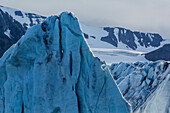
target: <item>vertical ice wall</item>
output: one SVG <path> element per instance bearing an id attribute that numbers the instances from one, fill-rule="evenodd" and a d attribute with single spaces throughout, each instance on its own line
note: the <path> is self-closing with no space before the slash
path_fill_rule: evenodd
<path id="1" fill-rule="evenodd" d="M 77 18 L 71 13 L 65 12 L 58 16 L 52 16 L 46 19 L 41 25 L 37 25 L 27 30 L 25 36 L 21 38 L 18 42 L 9 49 L 0 60 L 0 113 L 130 113 L 131 109 L 128 103 L 124 100 L 107 68 L 101 69 L 102 62 L 97 58 L 94 57 L 87 44 L 83 36 Z"/>

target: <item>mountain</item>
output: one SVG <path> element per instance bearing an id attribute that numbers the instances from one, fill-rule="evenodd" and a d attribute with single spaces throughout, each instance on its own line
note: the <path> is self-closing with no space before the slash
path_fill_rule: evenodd
<path id="1" fill-rule="evenodd" d="M 19 10 L 6 7 L 0 6 L 0 58 L 3 54 L 11 45 L 16 43 L 25 33 L 26 29 L 34 25 L 40 24 L 46 17 L 40 16 L 32 13 L 28 13 L 22 12 Z"/>
<path id="2" fill-rule="evenodd" d="M 120 61 L 126 62 L 147 61 L 148 61 L 143 54 L 145 54 L 161 47 L 166 43 L 170 43 L 170 40 L 164 39 L 158 34 L 152 33 L 146 33 L 134 31 L 132 31 L 128 29 L 117 27 L 113 28 L 105 27 L 100 28 L 88 26 L 83 24 L 81 24 L 81 28 L 88 43 L 90 47 L 94 52 L 94 55 L 98 57 L 102 60 L 104 60 L 109 64 L 112 62 L 122 62 Z M 31 13 L 26 13 L 19 10 L 6 7 L 0 6 L 1 14 L 5 15 L 10 16 L 10 19 L 7 19 L 2 16 L 4 18 L 0 18 L 0 21 L 3 22 L 3 30 L 0 31 L 0 40 L 0 58 L 4 52 L 13 44 L 15 44 L 18 39 L 25 33 L 26 29 L 34 25 L 36 25 L 42 23 L 46 17 Z M 13 26 L 17 23 L 17 28 L 8 26 L 5 22 L 2 21 L 6 21 L 9 23 L 13 24 Z M 10 29 L 20 29 L 15 31 Z"/>
<path id="3" fill-rule="evenodd" d="M 164 46 L 159 48 L 155 50 L 145 54 L 145 58 L 151 61 L 163 60 L 170 61 L 170 44 L 165 44 Z"/>
<path id="4" fill-rule="evenodd" d="M 102 63 L 99 58 L 94 57 L 87 44 L 85 40 L 77 19 L 72 13 L 64 12 L 58 16 L 52 16 L 48 18 L 40 25 L 36 25 L 27 30 L 24 36 L 4 54 L 0 61 L 0 112 L 3 113 L 93 113 L 130 113 L 131 109 L 130 105 L 125 101 L 120 92 L 106 65 L 107 64 Z"/>
<path id="5" fill-rule="evenodd" d="M 17 21 L 12 18 L 8 13 L 4 13 L 0 8 L 0 53 L 1 57 L 2 55 L 12 44 L 16 43 L 25 32 L 26 29 Z"/>
<path id="6" fill-rule="evenodd" d="M 170 89 L 170 62 L 164 61 L 158 61 L 156 62 L 146 62 L 126 63 L 121 62 L 119 63 L 113 64 L 109 67 L 113 76 L 117 83 L 120 90 L 125 98 L 132 106 L 134 113 L 169 113 L 170 104 L 169 103 L 170 97 L 169 93 L 170 93 L 169 87 Z"/>
<path id="7" fill-rule="evenodd" d="M 86 25 L 82 25 L 82 29 L 85 34 L 85 37 L 89 43 L 89 45 L 93 48 L 100 48 L 102 44 L 104 48 L 114 49 L 116 48 L 130 50 L 146 51 L 146 53 L 149 49 L 153 49 L 159 47 L 165 41 L 159 34 L 151 33 L 146 33 L 134 31 L 132 31 L 128 29 L 117 27 L 114 28 L 106 27 L 99 28 L 87 26 Z M 94 45 L 93 43 L 95 39 L 99 44 Z"/>
<path id="8" fill-rule="evenodd" d="M 112 28 L 107 27 L 101 28 L 94 27 L 88 26 L 82 24 L 82 29 L 89 45 L 96 56 L 100 58 L 102 60 L 106 61 L 107 64 L 111 64 L 113 62 L 117 63 L 120 62 L 124 62 L 128 63 L 131 62 L 144 61 L 148 61 L 151 59 L 146 59 L 145 54 L 161 47 L 166 44 L 170 44 L 170 40 L 168 39 L 163 39 L 159 34 L 145 33 L 133 31 L 123 28 L 118 27 Z M 169 55 L 168 54 L 167 52 L 165 56 Z M 162 59 L 157 59 L 160 60 Z"/>
<path id="9" fill-rule="evenodd" d="M 14 20 L 18 21 L 20 24 L 26 28 L 28 28 L 34 25 L 40 24 L 42 21 L 45 21 L 43 20 L 47 18 L 45 16 L 41 16 L 33 13 L 28 13 L 21 11 L 17 9 L 10 8 L 8 7 L 0 6 L 1 11 L 2 11 L 7 14 L 11 16 Z"/>

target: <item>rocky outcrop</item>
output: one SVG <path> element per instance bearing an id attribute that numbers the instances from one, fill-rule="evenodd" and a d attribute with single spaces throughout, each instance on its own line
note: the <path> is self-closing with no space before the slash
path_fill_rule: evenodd
<path id="1" fill-rule="evenodd" d="M 131 112 L 129 104 L 125 101 L 121 94 L 106 65 L 99 60 L 100 59 L 94 57 L 87 44 L 83 36 L 77 18 L 71 13 L 65 12 L 58 16 L 52 16 L 47 19 L 41 25 L 37 25 L 27 30 L 26 34 L 14 45 L 4 54 L 0 61 L 0 112 L 3 113 L 129 113 Z"/>
<path id="2" fill-rule="evenodd" d="M 148 60 L 152 61 L 163 60 L 170 61 L 170 44 L 166 44 L 162 47 L 160 47 L 160 48 L 153 51 L 145 54 L 145 58 Z"/>

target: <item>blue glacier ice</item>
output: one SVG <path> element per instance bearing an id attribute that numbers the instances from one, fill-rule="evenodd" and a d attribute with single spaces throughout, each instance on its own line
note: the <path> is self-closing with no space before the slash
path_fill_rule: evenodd
<path id="1" fill-rule="evenodd" d="M 152 62 L 146 62 L 126 63 L 121 62 L 119 63 L 114 63 L 109 67 L 113 76 L 117 83 L 120 90 L 125 98 L 131 105 L 134 112 L 135 113 L 170 113 L 170 66 L 170 62 L 161 60 L 160 61 Z"/>
<path id="2" fill-rule="evenodd" d="M 63 12 L 60 16 L 52 16 L 46 19 L 41 25 L 37 25 L 27 30 L 26 34 L 14 45 L 7 51 L 0 60 L 0 113 L 131 113 L 131 107 L 122 96 L 114 80 L 107 67 L 107 66 L 96 57 L 95 58 L 93 54 L 89 48 L 87 43 L 80 28 L 78 20 L 72 13 L 67 12 Z"/>

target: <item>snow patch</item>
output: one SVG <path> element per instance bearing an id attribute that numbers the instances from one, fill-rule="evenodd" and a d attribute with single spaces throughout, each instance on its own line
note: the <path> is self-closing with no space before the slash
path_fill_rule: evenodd
<path id="1" fill-rule="evenodd" d="M 8 29 L 3 33 L 11 39 L 10 32 L 10 30 Z"/>

